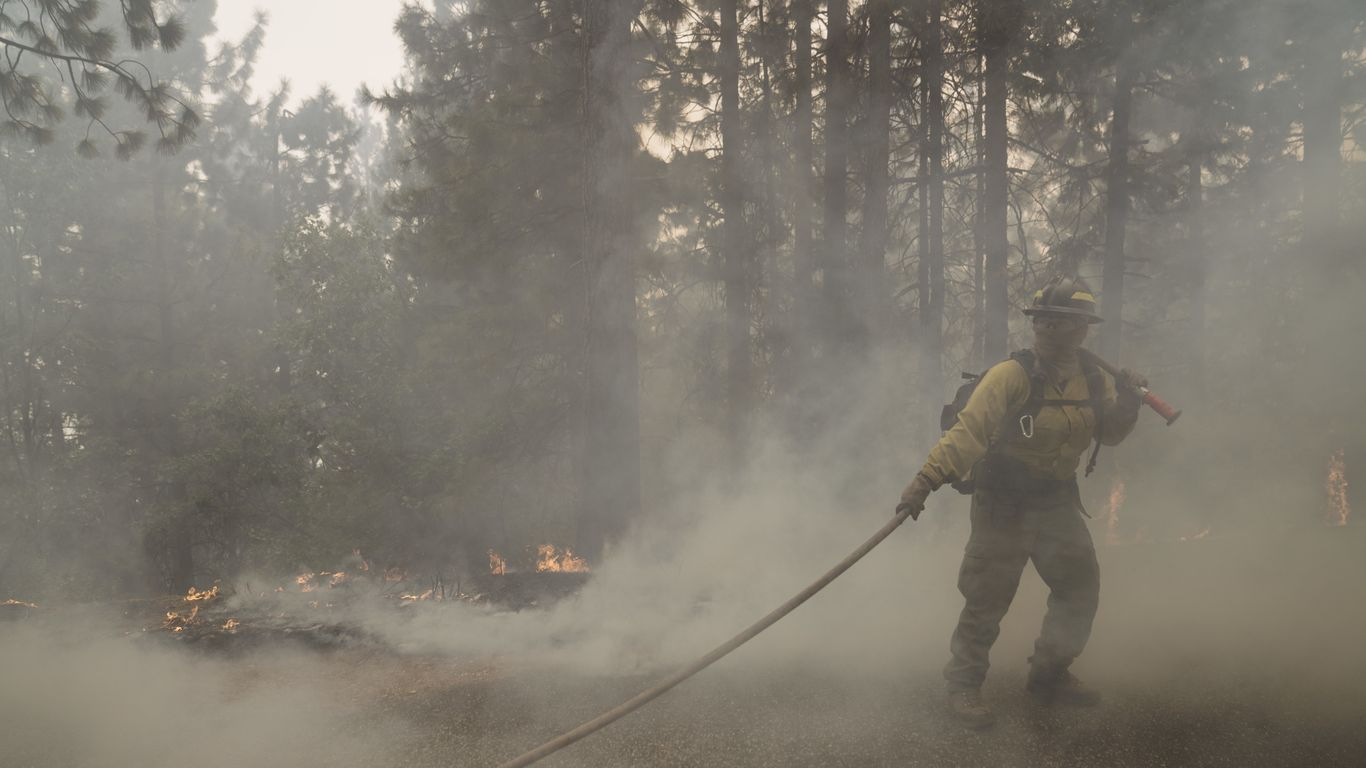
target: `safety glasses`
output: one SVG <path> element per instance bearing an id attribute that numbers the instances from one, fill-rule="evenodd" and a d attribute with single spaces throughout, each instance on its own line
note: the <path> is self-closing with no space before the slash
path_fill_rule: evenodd
<path id="1" fill-rule="evenodd" d="M 1074 330 L 1087 325 L 1087 320 L 1082 317 L 1074 317 L 1062 315 L 1036 315 L 1033 319 L 1034 328 L 1058 331 L 1063 330 Z"/>

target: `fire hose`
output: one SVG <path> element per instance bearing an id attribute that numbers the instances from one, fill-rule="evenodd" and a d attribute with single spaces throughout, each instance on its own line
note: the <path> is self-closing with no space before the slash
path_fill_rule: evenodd
<path id="1" fill-rule="evenodd" d="M 910 517 L 913 510 L 905 504 L 897 507 L 896 515 L 874 535 L 818 579 L 786 602 L 734 637 L 691 664 L 618 706 L 516 758 L 502 764 L 497 768 L 521 768 L 532 764 L 598 731 L 657 698 L 735 650 L 789 614 L 827 586 L 875 548 Z M 1145 387 L 1138 387 L 1143 402 L 1164 418 L 1169 426 L 1183 413 L 1169 405 Z M 1119 380 L 1123 377 L 1117 368 L 1093 355 L 1097 364 Z"/>
<path id="2" fill-rule="evenodd" d="M 840 576 L 882 542 L 910 516 L 912 511 L 909 507 L 899 507 L 894 518 L 863 544 L 809 586 L 742 632 L 691 664 L 679 670 L 653 687 L 637 695 L 624 703 L 536 748 L 500 765 L 499 768 L 520 768 L 536 762 L 594 733 L 655 699 L 735 650 L 790 613 Z"/>

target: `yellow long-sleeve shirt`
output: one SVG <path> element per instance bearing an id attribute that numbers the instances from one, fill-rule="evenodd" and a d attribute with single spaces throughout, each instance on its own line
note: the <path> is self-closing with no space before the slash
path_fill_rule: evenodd
<path id="1" fill-rule="evenodd" d="M 1006 416 L 1020 412 L 1030 398 L 1031 384 L 1029 375 L 1021 364 L 1012 360 L 995 365 L 984 375 L 954 425 L 932 449 L 921 471 L 937 486 L 965 479 L 991 446 L 1001 442 L 1002 453 L 1020 461 L 1035 477 L 1065 480 L 1074 475 L 1082 457 L 1095 436 L 1094 416 L 1089 405 L 1044 406 L 1033 420 L 1032 437 L 1027 437 L 1017 420 L 1005 424 Z M 1102 398 L 1104 417 L 1100 439 L 1103 445 L 1117 445 L 1131 432 L 1137 419 L 1137 408 L 1120 404 L 1113 376 L 1101 371 L 1105 390 Z M 1045 400 L 1087 400 L 1088 385 L 1078 362 L 1050 375 L 1044 386 Z"/>

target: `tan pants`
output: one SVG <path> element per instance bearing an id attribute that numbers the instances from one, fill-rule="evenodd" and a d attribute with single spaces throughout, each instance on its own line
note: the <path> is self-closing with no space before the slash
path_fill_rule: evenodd
<path id="1" fill-rule="evenodd" d="M 1001 622 L 1014 598 L 1025 563 L 1031 560 L 1050 591 L 1047 611 L 1031 662 L 1037 675 L 1060 675 L 1085 648 L 1098 606 L 1099 574 L 1095 550 L 1073 487 L 1046 494 L 1017 496 L 980 489 L 973 495 L 971 511 L 972 530 L 957 582 L 966 602 L 951 640 L 951 659 L 943 672 L 951 690 L 979 689 L 989 668 L 989 650 L 999 635 Z"/>

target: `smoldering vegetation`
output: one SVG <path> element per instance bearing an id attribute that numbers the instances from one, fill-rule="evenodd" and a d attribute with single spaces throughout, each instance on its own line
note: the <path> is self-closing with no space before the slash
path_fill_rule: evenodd
<path id="1" fill-rule="evenodd" d="M 968 738 L 938 710 L 939 671 L 959 604 L 953 587 L 964 530 L 961 498 L 939 500 L 934 517 L 902 531 L 853 571 L 768 633 L 660 702 L 568 755 L 564 765 L 705 764 L 742 765 L 881 762 L 987 764 L 1149 765 L 1156 759 L 1205 764 L 1312 759 L 1319 764 L 1350 764 L 1365 746 L 1356 731 L 1365 679 L 1362 532 L 1320 527 L 1101 547 L 1105 597 L 1092 645 L 1077 669 L 1110 696 L 1102 711 L 1080 715 L 1037 712 L 1019 690 L 1047 593 L 1030 571 L 995 650 L 989 690 L 1007 721 L 992 736 Z M 491 764 L 604 710 L 734 633 L 809 581 L 885 519 L 872 498 L 844 509 L 825 484 L 774 458 L 766 482 L 748 490 L 701 493 L 690 507 L 707 511 L 683 525 L 664 525 L 629 536 L 576 596 L 541 608 L 513 611 L 459 601 L 396 604 L 373 592 L 342 599 L 315 592 L 287 601 L 243 587 L 222 598 L 226 614 L 253 618 L 300 611 L 310 596 L 335 601 L 326 621 L 349 630 L 345 639 L 325 648 L 278 639 L 268 645 L 181 645 L 155 624 L 142 629 L 108 605 L 75 606 L 3 628 L 0 712 L 13 727 L 0 750 L 7 764 L 105 764 L 408 765 Z"/>
<path id="2" fill-rule="evenodd" d="M 1098 291 L 1108 321 L 1089 346 L 1148 377 L 1185 415 L 1170 428 L 1149 413 L 1082 488 L 1102 566 L 1102 608 L 1078 673 L 1110 697 L 1103 709 L 1078 716 L 1034 709 L 1019 690 L 1047 594 L 1030 568 L 996 646 L 987 692 L 1004 720 L 991 735 L 964 734 L 940 712 L 940 672 L 961 600 L 955 588 L 968 500 L 943 488 L 925 512 L 799 612 L 645 711 L 557 757 L 561 765 L 1354 765 L 1366 760 L 1366 535 L 1355 491 L 1365 459 L 1362 253 L 1366 253 L 1362 12 L 1351 2 L 805 2 L 474 2 L 408 6 L 396 21 L 408 68 L 361 96 L 253 91 L 251 71 L 269 22 L 232 42 L 215 38 L 213 1 L 160 4 L 178 23 L 134 55 L 202 118 L 193 135 L 173 131 L 156 154 L 124 146 L 152 107 L 112 98 L 88 146 L 88 99 L 27 57 L 0 68 L 8 94 L 41 93 L 74 109 L 14 111 L 0 150 L 5 242 L 0 248 L 0 599 L 22 600 L 0 611 L 0 765 L 493 765 L 612 706 L 729 637 L 813 580 L 883 523 L 937 435 L 937 410 L 959 380 L 1031 341 L 1018 313 L 1047 275 L 1080 275 Z M 588 572 L 540 573 L 546 546 Z M 104 7 L 102 20 L 146 38 L 147 23 Z"/>

